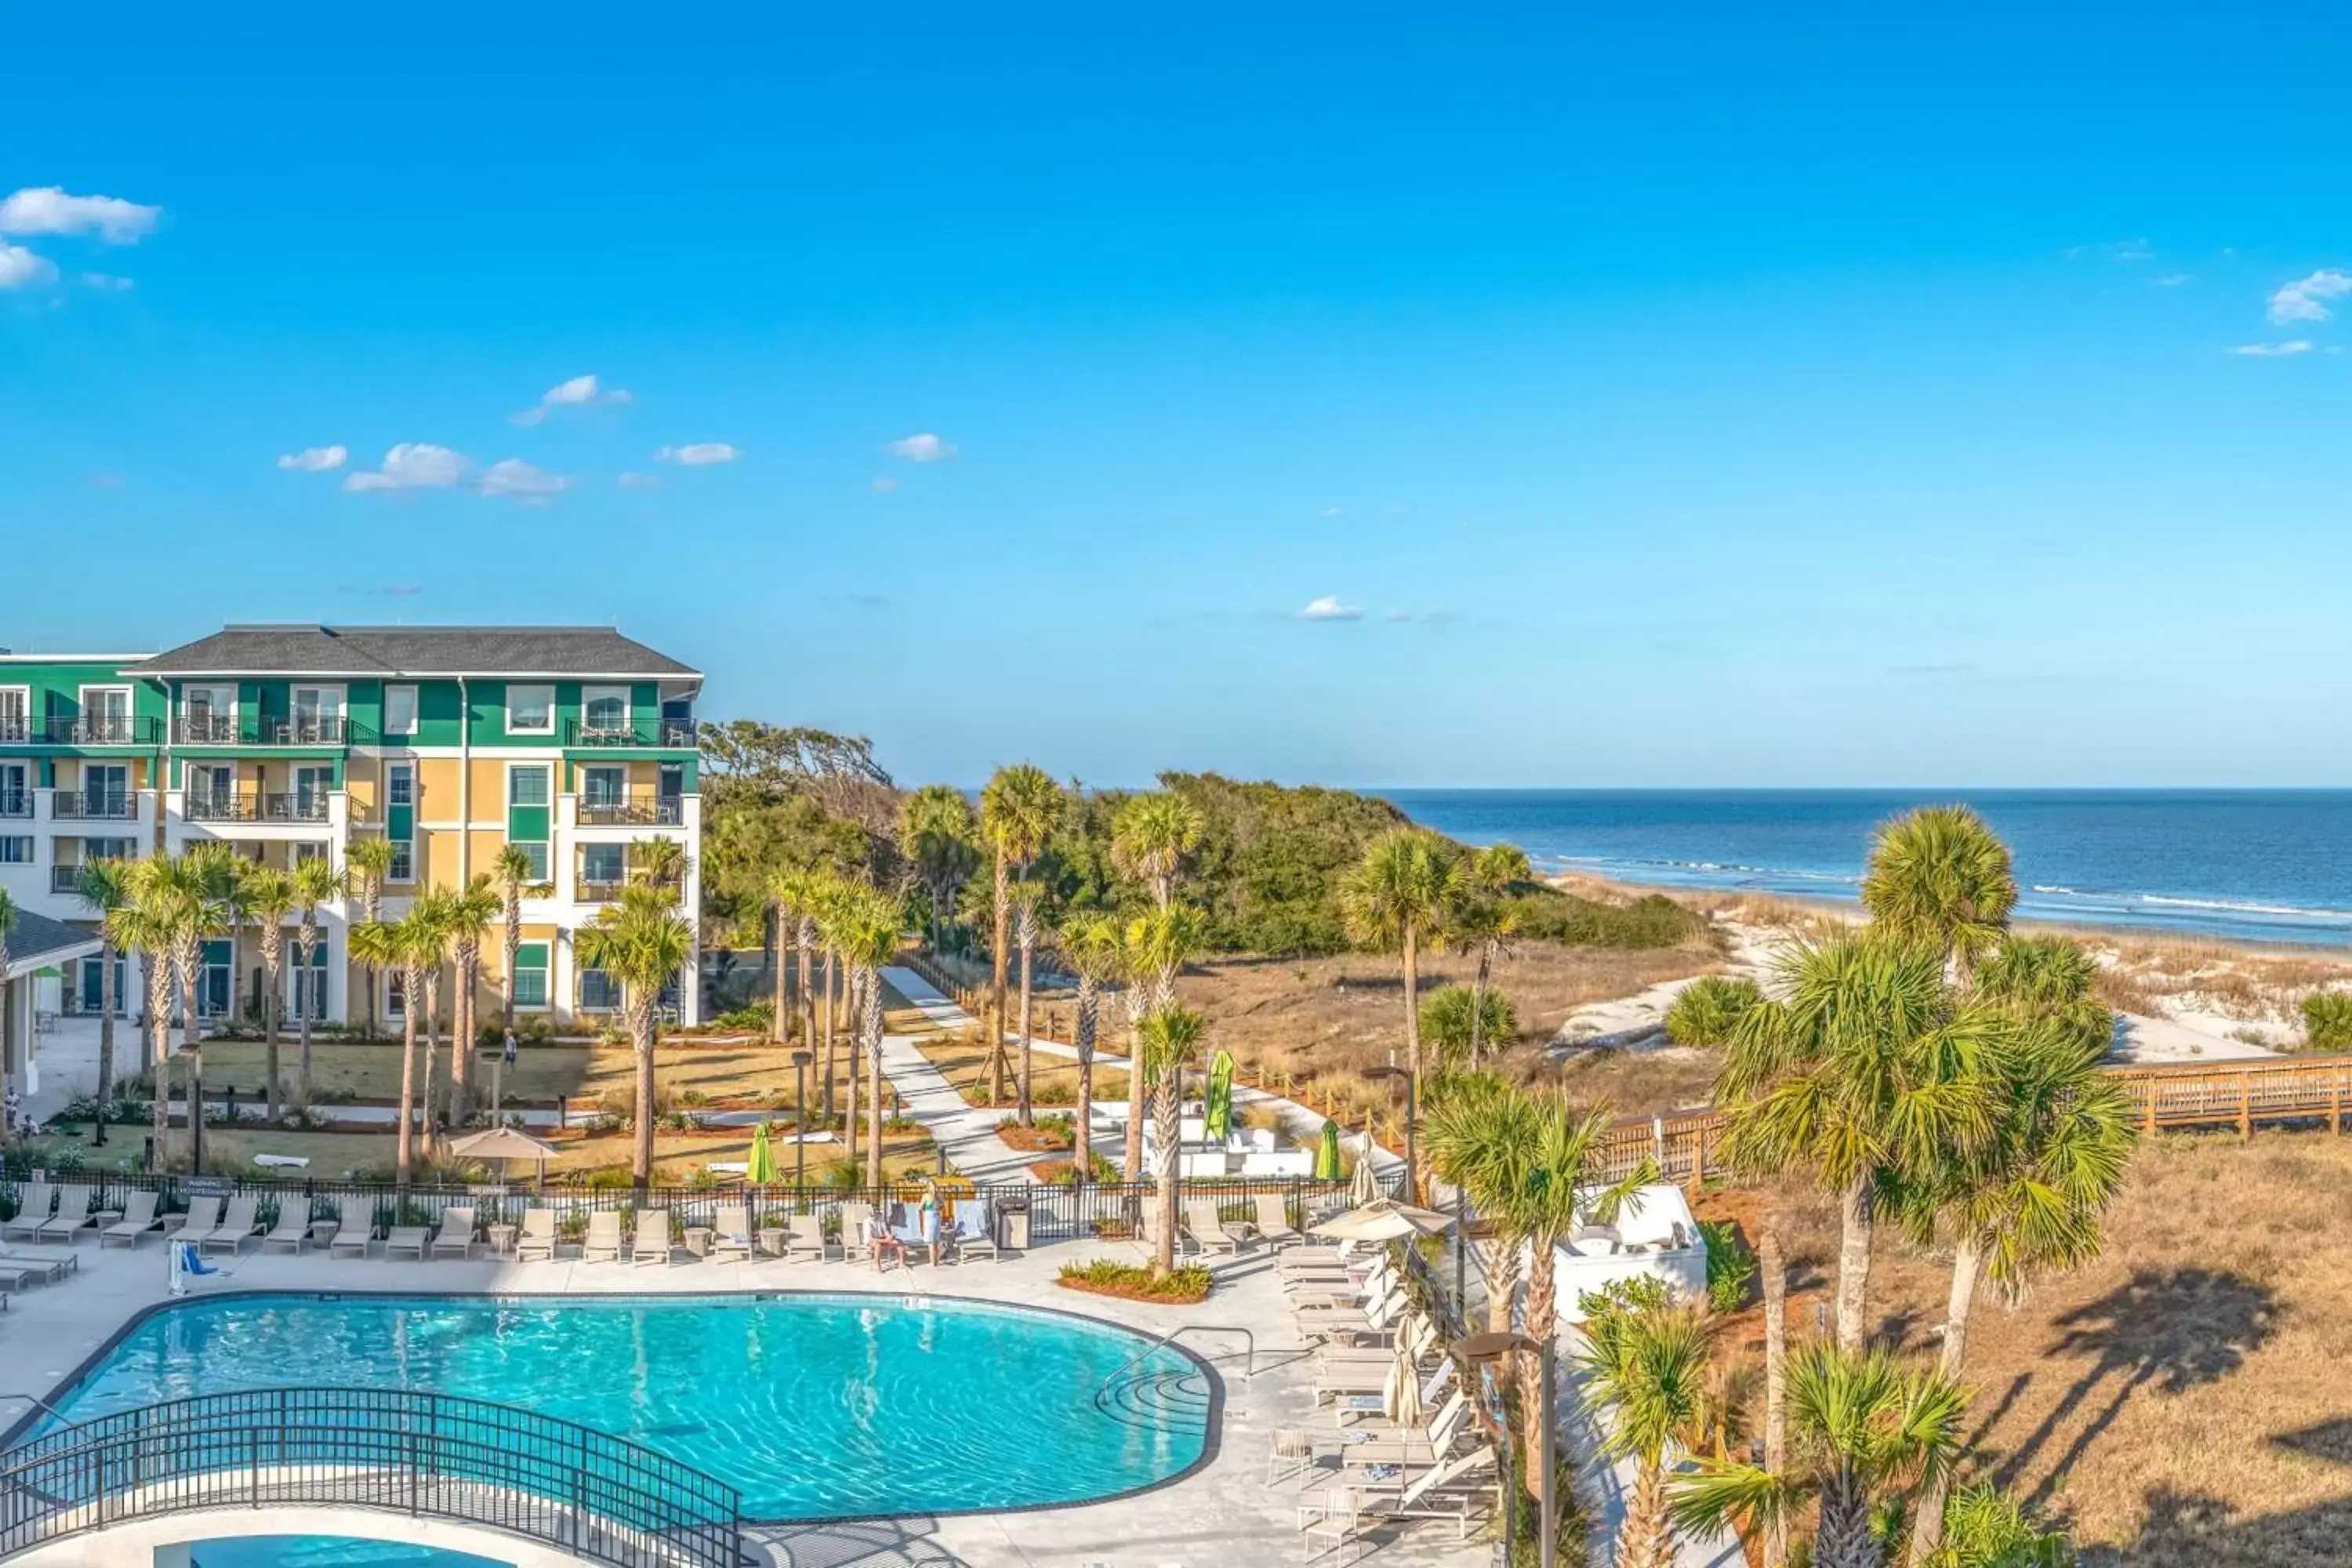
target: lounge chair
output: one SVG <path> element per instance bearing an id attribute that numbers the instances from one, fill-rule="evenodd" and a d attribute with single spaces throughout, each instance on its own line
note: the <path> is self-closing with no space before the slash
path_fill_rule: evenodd
<path id="1" fill-rule="evenodd" d="M 19 1191 L 17 1210 L 13 1216 L 0 1223 L 0 1241 L 17 1235 L 31 1240 L 49 1219 L 55 1202 L 55 1192 L 47 1182 L 28 1182 Z"/>
<path id="2" fill-rule="evenodd" d="M 5 1292 L 22 1290 L 28 1280 L 46 1282 L 56 1277 L 47 1266 L 17 1262 L 0 1256 L 0 1299 L 4 1299 Z"/>
<path id="3" fill-rule="evenodd" d="M 718 1209 L 708 1259 L 713 1262 L 734 1260 L 748 1263 L 754 1260 L 754 1239 L 748 1208 L 743 1206 L 726 1206 Z"/>
<path id="4" fill-rule="evenodd" d="M 668 1267 L 673 1256 L 673 1234 L 669 1211 L 665 1208 L 644 1210 L 636 1215 L 630 1240 L 630 1259 L 634 1267 Z"/>
<path id="5" fill-rule="evenodd" d="M 406 1254 L 423 1262 L 432 1241 L 432 1229 L 427 1226 L 394 1224 L 388 1226 L 384 1243 L 383 1257 L 388 1263 L 396 1256 Z"/>
<path id="6" fill-rule="evenodd" d="M 223 1246 L 233 1254 L 241 1250 L 243 1242 L 261 1230 L 257 1216 L 258 1198 L 251 1195 L 238 1194 L 231 1199 L 221 1223 L 202 1236 L 190 1237 L 184 1231 L 179 1239 L 194 1241 L 200 1253 Z"/>
<path id="7" fill-rule="evenodd" d="M 582 1258 L 583 1262 L 607 1261 L 615 1263 L 619 1260 L 624 1246 L 620 1213 L 613 1210 L 596 1210 L 589 1215 L 583 1238 Z"/>
<path id="8" fill-rule="evenodd" d="M 110 1241 L 120 1240 L 134 1249 L 145 1235 L 160 1228 L 162 1223 L 157 1215 L 158 1193 L 142 1189 L 128 1194 L 121 1218 L 100 1231 L 99 1240 L 101 1248 Z"/>
<path id="9" fill-rule="evenodd" d="M 189 1199 L 189 1207 L 177 1225 L 168 1227 L 167 1236 L 170 1240 L 195 1242 L 216 1227 L 220 1218 L 222 1204 L 217 1196 L 199 1196 Z"/>
<path id="10" fill-rule="evenodd" d="M 537 1206 L 525 1209 L 516 1239 L 516 1258 L 518 1261 L 543 1260 L 551 1262 L 555 1260 L 559 1241 L 556 1215 L 551 1208 Z"/>
<path id="11" fill-rule="evenodd" d="M 827 1249 L 821 1216 L 814 1213 L 803 1214 L 795 1213 L 787 1216 L 782 1256 L 787 1262 L 807 1259 L 824 1261 Z"/>
<path id="12" fill-rule="evenodd" d="M 452 1205 L 443 1210 L 438 1230 L 434 1237 L 429 1248 L 430 1256 L 436 1258 L 452 1251 L 460 1259 L 469 1258 L 475 1239 L 477 1209 L 469 1205 Z"/>
<path id="13" fill-rule="evenodd" d="M 1184 1205 L 1183 1226 L 1202 1251 L 1217 1250 L 1237 1255 L 1250 1241 L 1248 1227 L 1229 1226 L 1223 1221 L 1216 1199 L 1192 1199 Z"/>
<path id="14" fill-rule="evenodd" d="M 92 1192 L 86 1187 L 67 1187 L 60 1190 L 54 1216 L 34 1227 L 33 1237 L 37 1242 L 60 1241 L 71 1245 L 82 1231 L 96 1226 L 91 1212 L 94 1201 Z"/>
<path id="15" fill-rule="evenodd" d="M 992 1261 L 1001 1261 L 1001 1255 L 993 1235 L 988 1205 L 983 1199 L 974 1197 L 957 1202 L 954 1216 L 953 1252 L 958 1260 L 984 1253 Z"/>
<path id="16" fill-rule="evenodd" d="M 1469 1431 L 1469 1404 L 1465 1394 L 1456 1389 L 1426 1425 L 1415 1426 L 1349 1427 L 1340 1453 L 1342 1467 L 1349 1469 L 1384 1466 L 1432 1466 L 1446 1460 Z"/>
<path id="17" fill-rule="evenodd" d="M 1451 1519 L 1457 1526 L 1457 1539 L 1465 1539 L 1487 1485 L 1479 1479 L 1482 1472 L 1493 1469 L 1496 1458 L 1494 1447 L 1481 1444 L 1435 1465 L 1416 1470 L 1405 1466 L 1392 1479 L 1372 1481 L 1358 1489 L 1359 1502 L 1362 1514 L 1382 1520 Z"/>
<path id="18" fill-rule="evenodd" d="M 363 1258 L 373 1238 L 375 1207 L 374 1199 L 365 1196 L 346 1194 L 338 1201 L 339 1223 L 329 1242 L 330 1258 L 348 1252 Z"/>
<path id="19" fill-rule="evenodd" d="M 1261 1194 L 1255 1196 L 1254 1203 L 1256 1215 L 1255 1227 L 1258 1237 L 1276 1250 L 1286 1245 L 1305 1241 L 1305 1234 L 1290 1222 L 1286 1200 L 1279 1194 Z"/>
<path id="20" fill-rule="evenodd" d="M 867 1241 L 870 1220 L 874 1212 L 872 1205 L 863 1202 L 844 1202 L 838 1210 L 838 1231 L 839 1242 L 845 1261 L 856 1250 L 865 1247 Z"/>
<path id="21" fill-rule="evenodd" d="M 57 1279 L 76 1268 L 76 1260 L 38 1252 L 29 1253 L 11 1248 L 0 1249 L 0 1277 L 8 1280 L 7 1289 L 20 1289 L 27 1279 L 47 1283 Z"/>
<path id="22" fill-rule="evenodd" d="M 299 1256 L 310 1242 L 311 1205 L 308 1197 L 286 1196 L 281 1199 L 278 1222 L 261 1238 L 260 1250 L 266 1253 L 274 1247 L 284 1247 Z"/>

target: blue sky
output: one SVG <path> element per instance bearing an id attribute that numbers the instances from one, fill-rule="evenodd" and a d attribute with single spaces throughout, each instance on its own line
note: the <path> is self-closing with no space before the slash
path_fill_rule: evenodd
<path id="1" fill-rule="evenodd" d="M 2352 375 L 2346 15 L 2324 6 L 1996 4 L 1906 18 L 1877 5 L 975 7 L 404 7 L 399 15 L 140 5 L 100 25 L 62 6 L 11 20 L 0 235 L 0 642 L 23 649 L 163 645 L 229 619 L 612 621 L 711 672 L 708 709 L 866 731 L 900 776 L 971 782 L 1022 756 L 1094 784 L 1137 783 L 1164 765 L 1360 784 L 2331 784 L 2352 771 L 2352 728 L 2336 721 L 2351 642 L 2346 378 Z"/>

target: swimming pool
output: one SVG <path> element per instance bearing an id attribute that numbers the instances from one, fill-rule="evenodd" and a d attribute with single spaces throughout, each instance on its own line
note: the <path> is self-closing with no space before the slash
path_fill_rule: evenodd
<path id="1" fill-rule="evenodd" d="M 1214 1414 L 1214 1380 L 1193 1357 L 1092 1319 L 959 1300 L 845 1294 L 565 1297 L 247 1293 L 175 1303 L 141 1320 L 54 1403 L 63 1421 L 79 1421 L 172 1398 L 287 1384 L 435 1391 L 518 1406 L 641 1443 L 740 1488 L 748 1517 L 777 1521 L 1012 1509 L 1097 1500 L 1171 1479 L 1205 1457 Z"/>

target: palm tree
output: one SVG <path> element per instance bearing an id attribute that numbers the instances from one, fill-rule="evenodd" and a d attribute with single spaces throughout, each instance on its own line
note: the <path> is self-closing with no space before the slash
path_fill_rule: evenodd
<path id="1" fill-rule="evenodd" d="M 1606 1335 L 1597 1336 L 1583 1359 L 1591 1395 L 1612 1411 L 1604 1452 L 1635 1462 L 1636 1479 L 1617 1538 L 1616 1568 L 1671 1568 L 1675 1560 L 1674 1519 L 1666 1483 L 1675 1448 L 1698 1449 L 1693 1430 L 1709 1416 L 1712 1334 L 1707 1320 L 1696 1307 L 1663 1307 L 1616 1314 Z"/>
<path id="2" fill-rule="evenodd" d="M 632 840 L 628 847 L 628 860 L 638 879 L 646 884 L 675 892 L 682 888 L 691 860 L 680 840 L 670 837 L 645 837 Z"/>
<path id="3" fill-rule="evenodd" d="M 501 914 L 503 900 L 489 874 L 476 874 L 463 889 L 449 895 L 445 906 L 455 963 L 456 995 L 453 1003 L 452 1119 L 460 1125 L 471 1113 L 471 1063 L 478 1045 L 478 994 L 482 934 Z M 512 970 L 509 968 L 508 989 L 511 992 Z"/>
<path id="4" fill-rule="evenodd" d="M 351 926 L 346 941 L 351 957 L 367 965 L 371 976 L 385 969 L 398 968 L 403 975 L 403 1029 L 401 1085 L 395 1138 L 395 1179 L 404 1195 L 410 1183 L 415 1092 L 416 1017 L 423 1005 L 424 932 L 412 922 L 413 915 L 398 922 L 366 921 Z"/>
<path id="5" fill-rule="evenodd" d="M 1521 1184 L 1520 1167 L 1536 1142 L 1534 1101 L 1494 1072 L 1448 1074 L 1434 1089 L 1423 1116 L 1422 1137 L 1434 1172 L 1460 1190 L 1482 1215 L 1498 1219 L 1507 1195 Z M 1509 1331 L 1519 1281 L 1521 1239 L 1496 1224 L 1478 1242 L 1487 1289 L 1488 1329 Z"/>
<path id="6" fill-rule="evenodd" d="M 992 1100 L 1003 1100 L 1008 1065 L 1004 1046 L 1006 1027 L 1006 974 L 1012 910 L 1010 883 L 1016 869 L 1023 876 L 1042 848 L 1064 805 L 1063 790 L 1049 775 L 1031 763 L 1001 767 L 982 791 L 982 833 L 993 856 L 994 889 L 989 1061 Z"/>
<path id="7" fill-rule="evenodd" d="M 1165 789 L 1129 796 L 1119 805 L 1113 821 L 1112 851 L 1115 863 L 1127 874 L 1145 883 L 1156 905 L 1166 910 L 1173 899 L 1175 883 L 1184 858 L 1198 848 L 1205 832 L 1205 818 L 1200 808 L 1186 796 Z"/>
<path id="8" fill-rule="evenodd" d="M 884 1035 L 878 970 L 892 960 L 898 946 L 901 910 L 897 900 L 862 885 L 845 885 L 827 910 L 828 939 L 850 971 L 849 991 L 858 1047 L 866 1056 L 871 1085 L 871 1107 L 867 1121 L 866 1180 L 870 1190 L 881 1188 L 884 1136 L 882 1101 Z"/>
<path id="9" fill-rule="evenodd" d="M 1874 841 L 1861 889 L 1861 900 L 1875 924 L 1898 940 L 1923 943 L 1937 951 L 1965 984 L 1977 961 L 2002 940 L 2018 893 L 2009 849 L 1975 812 L 1961 805 L 1920 807 L 1883 826 Z"/>
<path id="10" fill-rule="evenodd" d="M 117 948 L 140 953 L 145 979 L 145 1006 L 152 1076 L 151 1133 L 155 1170 L 168 1166 L 168 1124 L 170 1090 L 170 1005 L 173 955 L 177 942 L 176 921 L 166 892 L 157 886 L 161 857 L 127 863 L 129 900 L 108 912 L 104 928 Z"/>
<path id="11" fill-rule="evenodd" d="M 298 862 L 291 876 L 299 908 L 296 946 L 298 969 L 304 977 L 302 1005 L 299 1011 L 298 1081 L 300 1095 L 306 1103 L 313 1092 L 311 1041 L 313 1018 L 319 1008 L 317 956 L 321 937 L 318 907 L 343 897 L 347 891 L 345 876 L 326 855 L 319 855 Z"/>
<path id="12" fill-rule="evenodd" d="M 83 862 L 77 875 L 76 895 L 98 920 L 100 941 L 100 1023 L 97 1098 L 102 1109 L 111 1096 L 114 1079 L 114 1025 L 119 1000 L 116 993 L 119 950 L 108 916 L 130 901 L 132 861 L 115 858 L 99 858 Z M 5 933 L 0 931 L 0 946 L 5 946 Z M 0 959 L 0 971 L 5 971 L 5 959 Z"/>
<path id="13" fill-rule="evenodd" d="M 1074 1119 L 1073 1170 L 1076 1182 L 1082 1184 L 1090 1179 L 1092 1169 L 1091 1127 L 1094 1058 L 1098 1037 L 1101 986 L 1122 973 L 1123 942 L 1118 921 L 1108 915 L 1091 914 L 1068 920 L 1056 933 L 1056 945 L 1077 979 L 1074 1043 L 1077 1065 L 1076 1114 Z"/>
<path id="14" fill-rule="evenodd" d="M 1154 1274 L 1164 1278 L 1173 1271 L 1179 1208 L 1180 1108 L 1181 1075 L 1194 1056 L 1206 1026 L 1202 1015 L 1192 1009 L 1171 1004 L 1154 1008 L 1142 1022 L 1136 1060 L 1129 1068 L 1150 1086 L 1155 1161 L 1155 1196 Z"/>
<path id="15" fill-rule="evenodd" d="M 1023 1126 L 1034 1126 L 1033 1085 L 1034 1049 L 1031 1035 L 1034 959 L 1042 924 L 1039 912 L 1045 890 L 1042 884 L 1024 879 L 1013 884 L 1012 893 L 1015 945 L 1020 952 L 1020 994 L 1017 1032 L 1021 1042 L 1017 1118 Z"/>
<path id="16" fill-rule="evenodd" d="M 1869 932 L 1840 933 L 1782 956 L 1776 987 L 1785 999 L 1762 1002 L 1744 1014 L 1724 1050 L 1716 1089 L 1727 1123 L 1726 1152 L 1734 1163 L 1759 1172 L 1808 1166 L 1842 1204 L 1842 1238 L 1837 1290 L 1837 1342 L 1843 1349 L 1858 1352 L 1864 1341 L 1875 1194 L 1904 1173 L 1983 1145 L 1994 1128 L 1989 1058 L 2010 1026 L 2000 1014 L 1979 1005 L 1957 1005 L 1944 984 L 1944 957 L 1930 949 Z"/>
<path id="17" fill-rule="evenodd" d="M 236 931 L 239 900 L 236 891 L 242 864 L 226 844 L 212 842 L 194 846 L 175 858 L 157 858 L 153 889 L 160 910 L 168 910 L 173 921 L 173 954 L 182 998 L 183 1053 L 187 1057 L 192 1168 L 200 1167 L 204 1142 L 203 1037 L 200 987 L 205 945 L 210 937 Z"/>
<path id="18" fill-rule="evenodd" d="M 1363 944 L 1399 953 L 1402 965 L 1408 1069 L 1417 1090 L 1423 1069 L 1419 1021 L 1419 959 L 1422 949 L 1441 936 L 1458 900 L 1458 879 L 1453 853 L 1446 841 L 1423 828 L 1401 827 L 1383 832 L 1370 843 L 1360 864 L 1346 875 L 1339 888 L 1343 917 L 1350 936 Z M 1419 1173 L 1408 1170 L 1408 1193 L 1419 1194 Z"/>
<path id="19" fill-rule="evenodd" d="M 381 923 L 383 889 L 394 860 L 395 849 L 390 841 L 380 835 L 354 837 L 346 847 L 345 861 L 361 903 L 362 920 L 369 923 Z M 368 992 L 366 1015 L 368 1035 L 373 1038 L 379 1034 L 378 995 L 381 986 L 379 964 L 367 964 Z"/>
<path id="20" fill-rule="evenodd" d="M 1517 910 L 1506 900 L 1514 884 L 1532 879 L 1532 867 L 1525 852 L 1507 843 L 1496 843 L 1477 850 L 1467 860 L 1463 878 L 1465 894 L 1455 918 L 1458 937 L 1477 946 L 1478 963 L 1472 989 L 1475 1001 L 1470 1016 L 1469 1065 L 1474 1071 L 1478 1068 L 1485 1037 L 1486 1004 L 1494 960 L 1506 952 L 1520 923 Z"/>
<path id="21" fill-rule="evenodd" d="M 274 868 L 256 867 L 244 873 L 243 883 L 245 910 L 257 924 L 259 949 L 265 973 L 263 1013 L 266 1111 L 273 1123 L 279 1117 L 282 1083 L 278 1033 L 282 992 L 285 919 L 297 909 L 299 899 L 290 874 Z"/>
<path id="22" fill-rule="evenodd" d="M 1981 1275 L 2013 1305 L 2035 1277 L 2080 1266 L 2095 1257 L 2103 1245 L 2101 1217 L 2123 1183 L 2138 1131 L 2132 1101 L 2101 1068 L 2105 1040 L 2085 1040 L 2059 1016 L 2031 1020 L 2011 1033 L 1992 1057 L 1995 1120 L 1990 1138 L 1972 1151 L 1955 1151 L 1926 1179 L 1906 1188 L 1911 1229 L 1921 1241 L 1930 1239 L 1939 1218 L 1954 1236 L 1954 1258 L 1939 1366 L 1943 1376 L 1957 1381 L 1964 1369 L 1968 1321 Z M 1948 1475 L 1929 1482 L 1914 1521 L 1913 1562 L 1927 1562 L 1940 1542 Z"/>
<path id="23" fill-rule="evenodd" d="M 943 921 L 952 914 L 958 891 L 978 867 L 980 857 L 973 841 L 979 829 L 970 803 L 962 792 L 945 784 L 929 784 L 909 795 L 900 807 L 899 845 L 929 898 L 931 946 L 939 948 Z"/>
<path id="24" fill-rule="evenodd" d="M 1127 1007 L 1129 1027 L 1129 1104 L 1123 1166 L 1126 1181 L 1139 1182 L 1143 1174 L 1143 1123 L 1147 1084 L 1137 1064 L 1141 1049 L 1143 1023 L 1150 1015 L 1176 1005 L 1175 981 L 1184 963 L 1200 952 L 1205 942 L 1204 925 L 1198 912 L 1181 903 L 1172 903 L 1129 921 L 1122 934 L 1123 965 L 1127 979 Z"/>
<path id="25" fill-rule="evenodd" d="M 1875 1510 L 1951 1469 L 1964 1450 L 1965 1393 L 1937 1370 L 1904 1368 L 1885 1350 L 1862 1354 L 1818 1342 L 1795 1355 L 1789 1374 L 1790 1435 L 1789 1468 L 1778 1473 L 1741 1461 L 1698 1456 L 1695 1473 L 1674 1489 L 1674 1515 L 1684 1529 L 1711 1533 L 1737 1524 L 1753 1530 L 1798 1523 L 1817 1510 L 1811 1561 L 1817 1568 L 1885 1568 L 1888 1551 L 1873 1528 Z"/>
<path id="26" fill-rule="evenodd" d="M 504 980 L 502 990 L 502 1031 L 513 1030 L 517 1008 L 515 987 L 521 941 L 521 905 L 523 889 L 538 881 L 538 867 L 530 854 L 511 843 L 498 854 L 492 874 L 499 894 L 502 933 Z"/>
<path id="27" fill-rule="evenodd" d="M 2098 963 L 2079 942 L 2059 935 L 2011 936 L 2003 940 L 1973 973 L 1975 995 L 2021 1019 L 2049 1019 L 2087 1046 L 2104 1054 L 2112 1042 L 2116 1016 L 2097 998 Z"/>
<path id="28" fill-rule="evenodd" d="M 817 939 L 816 914 L 828 885 L 827 874 L 808 865 L 787 865 L 775 875 L 772 890 L 778 921 L 778 945 L 775 1008 L 780 1025 L 787 1010 L 783 955 L 787 927 L 796 956 L 797 982 L 801 1017 L 798 1032 L 803 1047 L 814 1046 L 815 1030 L 815 1000 L 812 992 L 813 951 Z M 828 1115 L 831 1106 L 830 1059 L 828 1056 L 822 1098 Z"/>
<path id="29" fill-rule="evenodd" d="M 624 888 L 620 900 L 601 910 L 596 922 L 581 930 L 576 940 L 581 963 L 613 976 L 623 987 L 624 1013 L 636 1055 L 635 1134 L 632 1167 L 635 1189 L 641 1201 L 651 1184 L 656 1110 L 655 1051 L 656 1003 L 663 989 L 676 980 L 693 952 L 694 931 L 677 911 L 675 899 L 663 889 L 641 884 Z"/>

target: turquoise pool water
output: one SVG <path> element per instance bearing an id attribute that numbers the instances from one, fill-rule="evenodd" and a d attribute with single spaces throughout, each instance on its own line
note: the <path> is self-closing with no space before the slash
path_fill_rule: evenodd
<path id="1" fill-rule="evenodd" d="M 475 1555 L 394 1542 L 341 1537 L 297 1536 L 248 1536 L 215 1539 L 190 1543 L 191 1568 L 502 1568 L 494 1560 Z"/>
<path id="2" fill-rule="evenodd" d="M 332 1296 L 259 1293 L 178 1303 L 144 1320 L 55 1404 L 64 1420 L 78 1421 L 172 1398 L 278 1385 L 352 1386 L 436 1391 L 527 1408 L 644 1444 L 737 1486 L 748 1517 L 773 1521 L 999 1509 L 1084 1501 L 1127 1492 L 1180 1473 L 1203 1456 L 1209 1430 L 1210 1382 L 1192 1358 L 1114 1327 L 1082 1319 L 966 1301 L 855 1295 L 596 1297 Z"/>

